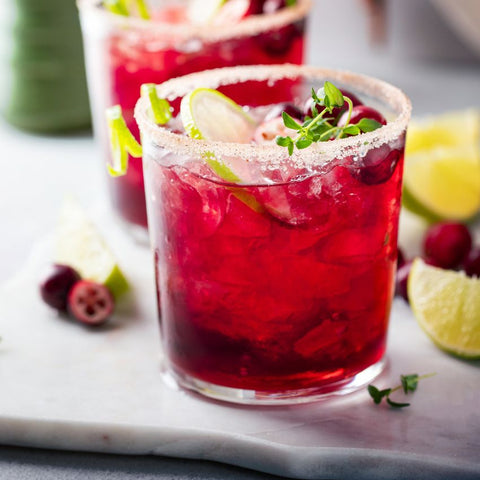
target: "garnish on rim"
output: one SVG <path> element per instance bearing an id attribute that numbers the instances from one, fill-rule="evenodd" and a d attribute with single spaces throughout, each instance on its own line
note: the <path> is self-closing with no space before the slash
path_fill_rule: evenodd
<path id="1" fill-rule="evenodd" d="M 147 6 L 144 0 L 103 0 L 104 7 L 112 13 L 119 15 L 126 16 L 132 16 L 131 3 L 134 3 L 137 12 L 139 17 L 145 20 L 149 20 L 151 17 Z"/>
<path id="2" fill-rule="evenodd" d="M 396 386 L 396 387 L 380 390 L 373 385 L 368 385 L 368 391 L 375 404 L 380 404 L 384 398 L 391 407 L 396 408 L 402 408 L 410 406 L 410 403 L 402 403 L 391 400 L 390 395 L 398 390 L 402 389 L 405 394 L 416 391 L 419 380 L 425 379 L 436 375 L 435 373 L 431 373 L 420 376 L 417 374 L 400 375 L 401 384 Z"/>
<path id="3" fill-rule="evenodd" d="M 129 129 L 123 116 L 121 107 L 118 104 L 106 110 L 109 131 L 112 156 L 112 165 L 107 165 L 108 172 L 111 176 L 116 177 L 125 175 L 128 169 L 128 154 L 135 158 L 140 158 L 142 155 L 142 147 L 137 141 Z M 166 124 L 172 117 L 172 110 L 168 101 L 164 99 L 159 98 L 154 84 L 143 84 L 141 87 L 141 96 L 148 98 L 150 105 L 149 113 L 153 121 L 158 124 Z"/>
<path id="4" fill-rule="evenodd" d="M 300 150 L 308 147 L 313 143 L 324 141 L 328 141 L 332 138 L 343 138 L 347 136 L 355 136 L 361 133 L 369 132 L 381 127 L 382 124 L 373 119 L 363 118 L 355 124 L 350 123 L 353 106 L 351 99 L 347 96 L 344 96 L 340 90 L 329 81 L 325 81 L 324 86 L 316 92 L 312 88 L 312 116 L 307 116 L 302 124 L 285 112 L 281 113 L 285 127 L 297 131 L 297 136 L 293 139 L 288 136 L 277 136 L 276 143 L 280 146 L 287 147 L 290 156 L 292 155 L 295 147 Z M 341 126 L 335 125 L 335 118 L 327 115 L 332 113 L 333 109 L 339 107 L 343 107 L 346 102 L 348 106 L 348 113 L 345 125 Z"/>
<path id="5" fill-rule="evenodd" d="M 128 153 L 137 159 L 142 156 L 142 148 L 128 128 L 122 113 L 122 109 L 118 104 L 106 110 L 107 119 L 110 138 L 110 144 L 112 156 L 112 164 L 107 164 L 107 168 L 110 175 L 114 177 L 122 176 L 126 174 L 128 167 Z"/>

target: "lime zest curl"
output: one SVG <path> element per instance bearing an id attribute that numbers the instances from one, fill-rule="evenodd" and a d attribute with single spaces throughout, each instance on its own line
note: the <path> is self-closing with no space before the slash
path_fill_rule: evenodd
<path id="1" fill-rule="evenodd" d="M 111 12 L 111 13 L 123 16 L 129 16 L 130 14 L 126 4 L 124 0 L 103 0 L 103 4 L 105 8 Z"/>
<path id="2" fill-rule="evenodd" d="M 128 154 L 139 159 L 142 155 L 142 147 L 137 141 L 127 126 L 120 106 L 116 105 L 106 110 L 106 114 L 108 125 L 110 140 L 110 144 L 112 156 L 112 164 L 107 164 L 107 170 L 112 177 L 117 177 L 125 175 L 128 169 Z"/>
<path id="3" fill-rule="evenodd" d="M 149 99 L 151 110 L 150 114 L 155 123 L 162 125 L 166 124 L 172 117 L 172 109 L 168 100 L 160 98 L 157 93 L 155 84 L 150 83 L 148 84 L 143 84 L 141 87 L 141 96 Z"/>
<path id="4" fill-rule="evenodd" d="M 152 19 L 147 6 L 144 0 L 103 0 L 103 4 L 106 9 L 112 13 L 115 14 L 128 17 L 133 15 L 132 14 L 130 6 L 132 2 L 134 3 L 139 17 L 145 20 Z"/>

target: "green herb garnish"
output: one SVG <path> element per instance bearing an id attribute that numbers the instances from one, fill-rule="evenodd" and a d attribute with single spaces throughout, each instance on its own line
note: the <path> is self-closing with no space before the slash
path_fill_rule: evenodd
<path id="1" fill-rule="evenodd" d="M 391 400 L 390 395 L 398 390 L 402 389 L 405 394 L 416 391 L 419 380 L 428 378 L 434 376 L 436 373 L 431 373 L 420 376 L 417 374 L 400 375 L 401 384 L 395 387 L 380 390 L 373 385 L 368 385 L 368 391 L 375 404 L 380 404 L 384 398 L 389 405 L 394 408 L 401 408 L 408 407 L 411 403 L 401 403 Z"/>
<path id="2" fill-rule="evenodd" d="M 380 123 L 374 120 L 364 118 L 354 125 L 350 123 L 353 106 L 351 99 L 343 95 L 341 91 L 334 85 L 330 82 L 326 81 L 323 87 L 317 93 L 313 88 L 311 94 L 313 102 L 312 107 L 312 116 L 307 116 L 302 125 L 284 111 L 282 115 L 284 126 L 297 132 L 296 138 L 277 136 L 276 143 L 279 145 L 287 148 L 290 156 L 293 154 L 295 147 L 300 150 L 308 147 L 313 143 L 324 141 L 328 141 L 332 138 L 343 138 L 347 136 L 355 136 L 361 133 L 369 132 L 381 127 Z M 344 126 L 339 126 L 335 124 L 336 119 L 331 116 L 334 108 L 342 108 L 346 103 L 348 106 L 348 111 L 347 120 Z"/>

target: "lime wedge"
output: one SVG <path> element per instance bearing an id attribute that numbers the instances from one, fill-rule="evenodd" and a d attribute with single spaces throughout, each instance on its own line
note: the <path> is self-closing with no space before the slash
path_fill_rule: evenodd
<path id="1" fill-rule="evenodd" d="M 215 16 L 223 5 L 228 0 L 191 0 L 188 2 L 187 13 L 188 18 L 192 24 L 205 24 L 210 22 Z"/>
<path id="2" fill-rule="evenodd" d="M 460 145 L 479 145 L 480 135 L 480 112 L 472 109 L 454 112 L 449 112 L 439 115 L 430 117 L 423 120 L 412 120 L 409 124 L 406 143 L 406 152 L 407 156 L 421 150 L 430 149 L 443 146 L 446 147 Z"/>
<path id="3" fill-rule="evenodd" d="M 78 271 L 82 278 L 94 281 L 107 286 L 116 299 L 128 289 L 128 284 L 112 253 L 93 224 L 88 218 L 86 213 L 76 201 L 69 198 L 65 202 L 61 210 L 59 224 L 57 230 L 54 262 L 69 265 Z"/>
<path id="4" fill-rule="evenodd" d="M 467 220 L 474 216 L 480 209 L 480 149 L 472 143 L 450 147 L 438 147 L 434 149 L 419 151 L 406 157 L 404 175 L 404 190 L 403 205 L 411 211 L 431 220 L 440 220 L 445 219 L 463 221 Z"/>
<path id="5" fill-rule="evenodd" d="M 467 277 L 463 272 L 445 270 L 427 265 L 418 257 L 413 263 L 408 280 L 408 294 L 411 306 L 418 323 L 431 339 L 442 349 L 463 358 L 480 358 L 480 279 Z"/>
<path id="6" fill-rule="evenodd" d="M 216 90 L 205 88 L 197 88 L 182 99 L 180 111 L 182 121 L 186 132 L 191 138 L 228 143 L 248 143 L 253 136 L 256 126 L 255 120 L 231 99 Z M 204 159 L 217 175 L 228 182 L 237 183 L 241 181 L 241 177 L 220 161 L 212 154 L 207 154 Z"/>

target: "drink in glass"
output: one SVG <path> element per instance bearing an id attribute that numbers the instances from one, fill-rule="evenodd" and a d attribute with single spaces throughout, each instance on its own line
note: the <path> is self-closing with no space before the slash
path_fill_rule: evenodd
<path id="1" fill-rule="evenodd" d="M 310 8 L 310 0 L 297 0 L 293 6 L 285 6 L 284 2 L 274 1 L 279 6 L 260 14 L 261 10 L 242 11 L 242 6 L 272 4 L 272 0 L 228 0 L 213 20 L 204 24 L 195 23 L 195 18 L 188 17 L 188 1 L 166 0 L 150 4 L 151 20 L 113 14 L 105 9 L 98 0 L 79 0 L 87 66 L 87 70 L 95 130 L 102 146 L 105 158 L 109 155 L 104 110 L 117 103 L 122 107 L 128 127 L 140 138 L 133 116 L 133 111 L 142 83 L 161 83 L 171 78 L 205 69 L 246 64 L 303 63 L 305 20 Z M 120 178 L 109 179 L 109 189 L 115 213 L 130 226 L 132 231 L 142 235 L 147 223 L 142 165 L 142 158 L 130 158 L 130 166 L 127 175 Z"/>
<path id="2" fill-rule="evenodd" d="M 175 122 L 163 127 L 152 122 L 145 97 L 138 102 L 135 115 L 142 132 L 149 228 L 155 264 L 160 323 L 167 370 L 179 384 L 209 396 L 244 403 L 283 403 L 307 401 L 328 394 L 346 393 L 367 383 L 380 372 L 384 357 L 395 273 L 405 133 L 410 114 L 410 103 L 400 90 L 379 80 L 353 74 L 310 67 L 283 66 L 231 68 L 199 73 L 169 81 L 157 87 L 158 96 L 176 101 L 200 86 L 232 92 L 248 83 L 255 108 L 248 108 L 257 123 L 253 141 L 239 143 L 199 140 L 186 136 Z M 273 107 L 263 106 L 255 93 L 267 86 L 272 91 L 267 103 L 284 102 L 287 85 L 291 85 L 287 97 L 301 106 L 311 90 L 320 88 L 327 79 L 369 104 L 377 107 L 389 121 L 386 125 L 368 133 L 315 143 L 290 155 L 286 149 L 274 143 L 258 143 L 257 135 Z M 240 180 L 228 181 L 212 169 L 208 159 L 215 158 Z"/>

